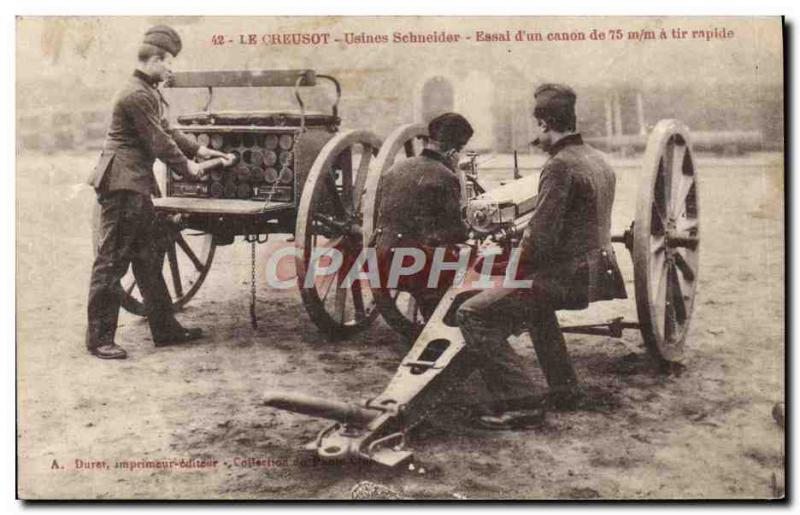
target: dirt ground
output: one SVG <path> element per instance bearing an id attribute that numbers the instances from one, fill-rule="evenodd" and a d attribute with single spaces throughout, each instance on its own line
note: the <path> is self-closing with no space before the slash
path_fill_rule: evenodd
<path id="1" fill-rule="evenodd" d="M 659 377 L 650 372 L 638 332 L 628 331 L 622 339 L 572 335 L 566 338 L 580 377 L 596 401 L 590 409 L 567 413 L 550 413 L 543 428 L 520 432 L 486 432 L 432 424 L 417 430 L 411 441 L 417 464 L 427 471 L 391 471 L 368 465 L 329 466 L 303 459 L 300 450 L 327 422 L 271 409 L 259 404 L 264 391 L 279 388 L 356 402 L 380 393 L 404 353 L 406 344 L 380 320 L 364 333 L 345 341 L 326 342 L 308 319 L 296 290 L 258 292 L 259 329 L 251 329 L 248 316 L 249 246 L 241 243 L 220 248 L 204 288 L 178 317 L 184 324 L 203 327 L 209 336 L 198 345 L 155 349 L 144 320 L 124 312 L 116 341 L 130 352 L 127 361 L 101 361 L 84 352 L 85 304 L 92 256 L 89 220 L 93 193 L 76 186 L 92 167 L 96 152 L 46 155 L 22 153 L 17 159 L 17 296 L 18 460 L 19 495 L 23 498 L 180 499 L 350 498 L 353 485 L 368 479 L 413 499 L 550 498 L 654 499 L 761 498 L 772 497 L 771 476 L 783 470 L 783 434 L 770 415 L 774 404 L 784 399 L 785 306 L 782 155 L 772 154 L 700 159 L 701 255 L 699 293 L 689 337 L 685 372 L 678 377 Z M 633 217 L 638 181 L 637 160 L 617 161 L 618 183 L 614 228 L 623 229 Z M 597 304 L 583 312 L 561 312 L 561 322 L 599 321 L 621 314 L 636 320 L 633 299 Z M 545 388 L 529 339 L 523 336 L 512 341 L 515 349 L 529 360 L 531 372 Z M 176 460 L 173 469 L 115 469 L 120 461 Z M 633 298 L 631 262 L 624 249 L 619 254 L 629 293 Z M 184 465 L 217 460 L 216 467 L 179 467 Z M 261 262 L 270 250 L 269 244 L 259 247 Z"/>

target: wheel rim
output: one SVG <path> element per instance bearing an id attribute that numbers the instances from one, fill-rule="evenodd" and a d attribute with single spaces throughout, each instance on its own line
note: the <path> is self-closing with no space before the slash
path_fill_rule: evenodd
<path id="1" fill-rule="evenodd" d="M 428 135 L 427 126 L 423 124 L 409 124 L 398 127 L 390 134 L 382 146 L 376 160 L 374 173 L 367 179 L 364 206 L 364 246 L 374 246 L 375 226 L 380 208 L 380 180 L 384 175 L 396 162 L 420 155 Z M 373 293 L 378 309 L 389 326 L 399 333 L 413 339 L 424 327 L 425 321 L 414 298 L 407 292 L 392 289 L 374 288 Z"/>
<path id="2" fill-rule="evenodd" d="M 325 145 L 312 166 L 304 186 L 298 210 L 295 241 L 299 251 L 296 258 L 298 286 L 308 313 L 314 323 L 330 337 L 347 337 L 368 327 L 377 315 L 374 296 L 365 281 L 355 280 L 349 288 L 340 287 L 362 250 L 362 228 L 365 191 L 370 169 L 381 145 L 380 139 L 369 131 L 349 131 L 337 135 Z M 337 273 L 315 277 L 311 264 L 312 257 L 328 250 L 335 249 L 341 252 L 343 259 Z M 327 266 L 326 258 L 321 258 L 320 266 Z M 304 286 L 309 275 L 310 288 Z"/>
<path id="3" fill-rule="evenodd" d="M 634 227 L 634 269 L 637 307 L 643 338 L 648 349 L 655 357 L 664 361 L 674 362 L 682 359 L 697 288 L 699 253 L 699 233 L 697 172 L 692 155 L 688 129 L 678 121 L 664 120 L 657 125 L 649 138 L 644 160 L 643 176 Z"/>

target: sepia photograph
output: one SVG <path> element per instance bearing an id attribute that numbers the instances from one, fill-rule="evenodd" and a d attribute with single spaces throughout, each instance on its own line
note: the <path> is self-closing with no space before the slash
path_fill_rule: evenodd
<path id="1" fill-rule="evenodd" d="M 784 18 L 763 16 L 16 16 L 15 46 L 16 496 L 22 500 L 603 501 L 786 501 L 786 307 Z"/>

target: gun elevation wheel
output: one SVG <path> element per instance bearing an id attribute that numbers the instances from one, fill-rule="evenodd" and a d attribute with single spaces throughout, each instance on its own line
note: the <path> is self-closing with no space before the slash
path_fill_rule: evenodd
<path id="1" fill-rule="evenodd" d="M 354 130 L 338 134 L 325 145 L 311 167 L 303 189 L 298 209 L 295 235 L 298 252 L 296 263 L 298 284 L 304 304 L 311 319 L 324 333 L 333 338 L 346 338 L 368 327 L 377 315 L 374 299 L 368 285 L 356 279 L 350 287 L 342 287 L 349 272 L 362 250 L 362 219 L 365 185 L 369 175 L 370 166 L 381 145 L 380 139 L 370 131 Z M 335 255 L 341 256 L 342 260 L 337 272 L 326 275 L 317 275 L 314 271 L 331 265 Z M 327 249 L 337 249 L 339 253 L 330 253 Z"/>
<path id="2" fill-rule="evenodd" d="M 399 127 L 388 136 L 376 158 L 375 171 L 367 180 L 365 193 L 363 233 L 365 246 L 373 246 L 377 220 L 380 212 L 380 180 L 395 162 L 417 156 L 421 153 L 425 141 L 428 137 L 427 126 L 423 124 L 407 124 Z M 377 307 L 387 324 L 397 332 L 413 340 L 423 328 L 426 322 L 413 296 L 406 292 L 391 289 L 377 288 L 372 291 Z"/>
<path id="3" fill-rule="evenodd" d="M 649 352 L 662 364 L 680 361 L 683 356 L 684 344 L 692 314 L 697 286 L 699 239 L 697 173 L 692 154 L 688 129 L 677 120 L 663 120 L 658 123 L 649 137 L 643 164 L 642 177 L 634 225 L 633 259 L 637 310 L 643 339 Z"/>

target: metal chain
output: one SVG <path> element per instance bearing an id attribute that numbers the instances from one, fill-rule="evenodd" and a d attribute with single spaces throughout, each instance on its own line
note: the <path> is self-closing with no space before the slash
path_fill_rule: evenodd
<path id="1" fill-rule="evenodd" d="M 256 315 L 256 277 L 255 279 L 256 271 L 256 246 L 257 242 L 256 239 L 251 239 L 251 294 L 250 313 L 251 325 L 253 329 L 257 329 L 258 327 Z"/>

